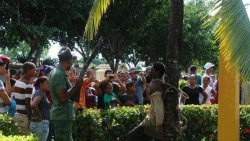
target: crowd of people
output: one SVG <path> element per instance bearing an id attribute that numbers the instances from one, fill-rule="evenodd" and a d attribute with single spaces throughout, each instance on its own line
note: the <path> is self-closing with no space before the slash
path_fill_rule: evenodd
<path id="1" fill-rule="evenodd" d="M 5 76 L 5 84 L 0 80 L 0 113 L 12 116 L 17 123 L 22 134 L 28 134 L 32 133 L 36 134 L 41 141 L 49 141 L 53 138 L 59 141 L 72 141 L 72 128 L 75 115 L 82 112 L 84 108 L 113 109 L 120 106 L 132 106 L 146 104 L 150 104 L 150 112 L 140 125 L 138 126 L 129 133 L 129 141 L 138 140 L 148 141 L 152 136 L 146 133 L 145 127 L 152 127 L 159 132 L 163 131 L 162 127 L 164 116 L 164 110 L 163 95 L 165 86 L 164 79 L 165 67 L 162 63 L 158 62 L 148 67 L 145 72 L 137 71 L 134 67 L 124 71 L 120 71 L 116 74 L 111 70 L 106 70 L 104 74 L 105 79 L 101 80 L 97 80 L 95 76 L 94 71 L 90 69 L 81 75 L 77 75 L 76 69 L 72 67 L 73 63 L 73 56 L 69 48 L 63 48 L 58 52 L 59 63 L 56 67 L 44 65 L 38 69 L 34 63 L 30 62 L 24 62 L 20 75 L 12 75 L 11 77 L 7 67 L 11 59 L 4 55 L 0 55 L 0 75 Z M 211 75 L 214 65 L 208 62 L 205 66 L 206 74 L 202 77 L 196 73 L 197 67 L 191 66 L 187 85 L 181 89 L 188 97 L 182 97 L 182 102 L 186 104 L 212 104 L 217 102 L 217 93 L 218 89 L 213 89 L 213 83 L 215 87 L 217 82 L 213 82 Z M 156 139 L 161 136 L 155 136 Z"/>
<path id="2" fill-rule="evenodd" d="M 181 102 L 184 104 L 192 104 L 196 105 L 205 104 L 218 104 L 218 84 L 219 80 L 214 78 L 212 75 L 215 65 L 209 62 L 204 65 L 205 73 L 202 78 L 198 73 L 197 75 L 197 67 L 194 65 L 190 66 L 189 71 L 190 73 L 186 77 L 187 83 L 182 89 L 183 93 L 185 93 L 186 94 L 188 98 L 187 99 L 184 95 L 181 100 Z"/>

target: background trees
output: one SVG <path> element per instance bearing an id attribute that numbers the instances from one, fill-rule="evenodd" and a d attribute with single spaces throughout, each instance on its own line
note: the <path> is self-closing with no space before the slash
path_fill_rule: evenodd
<path id="1" fill-rule="evenodd" d="M 183 35 L 182 46 L 183 46 L 180 51 L 181 57 L 180 61 L 181 67 L 181 69 L 187 71 L 188 67 L 193 64 L 198 64 L 196 65 L 202 66 L 207 62 L 212 62 L 216 64 L 217 64 L 218 60 L 218 45 L 215 40 L 214 34 L 213 33 L 215 29 L 216 21 L 214 20 L 208 20 L 212 18 L 211 17 L 209 13 L 212 9 L 213 8 L 215 3 L 211 1 L 199 0 L 190 0 L 185 4 L 184 11 L 184 16 Z M 209 22 L 206 21 L 211 21 Z"/>
<path id="2" fill-rule="evenodd" d="M 47 18 L 52 14 L 53 10 L 53 5 L 49 5 L 50 1 L 35 1 L 37 0 L 26 1 L 16 0 L 12 1 L 2 0 L 0 5 L 0 9 L 1 25 L 2 28 L 0 32 L 0 41 L 1 39 L 0 46 L 2 47 L 15 48 L 19 46 L 19 43 L 25 41 L 30 48 L 29 53 L 25 56 L 25 60 L 28 60 L 36 62 L 38 61 L 41 55 L 41 52 L 43 52 L 44 48 L 47 48 L 49 43 L 48 39 L 52 36 L 53 31 L 55 31 L 55 28 L 47 26 L 46 23 Z"/>
<path id="3" fill-rule="evenodd" d="M 167 38 L 169 25 L 168 26 L 169 14 L 169 1 L 133 0 L 123 1 L 116 1 L 111 4 L 107 12 L 103 17 L 100 26 L 99 32 L 92 42 L 88 43 L 84 42 L 82 37 L 84 33 L 84 28 L 91 8 L 94 0 L 89 0 L 81 1 L 77 0 L 65 1 L 24 1 L 16 0 L 13 2 L 2 0 L 0 7 L 0 19 L 1 24 L 0 31 L 0 47 L 17 50 L 21 48 L 20 44 L 26 43 L 29 49 L 24 49 L 28 52 L 22 55 L 24 60 L 30 60 L 34 62 L 38 62 L 41 55 L 46 49 L 50 47 L 50 41 L 58 41 L 60 45 L 69 47 L 82 55 L 82 61 L 86 60 L 90 53 L 99 36 L 103 36 L 106 44 L 100 51 L 102 55 L 115 72 L 119 63 L 122 63 L 136 66 L 139 61 L 145 61 L 146 66 L 156 61 L 166 61 L 166 46 L 168 42 Z M 185 4 L 184 10 L 183 44 L 180 53 L 180 69 L 185 71 L 190 64 L 203 65 L 205 62 L 210 61 L 215 63 L 218 59 L 217 55 L 218 51 L 217 45 L 212 34 L 215 23 L 206 26 L 202 26 L 205 20 L 210 17 L 205 17 L 209 10 L 211 4 L 202 0 L 192 0 Z"/>

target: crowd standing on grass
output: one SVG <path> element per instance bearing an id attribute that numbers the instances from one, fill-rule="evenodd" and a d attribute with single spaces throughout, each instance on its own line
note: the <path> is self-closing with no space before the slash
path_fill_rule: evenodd
<path id="1" fill-rule="evenodd" d="M 42 141 L 51 141 L 52 139 L 58 141 L 72 141 L 72 128 L 75 118 L 75 114 L 81 113 L 84 108 L 115 109 L 120 106 L 129 106 L 133 107 L 137 105 L 150 104 L 149 112 L 141 124 L 131 131 L 128 136 L 130 141 L 136 140 L 141 140 L 145 141 L 154 138 L 160 141 L 163 130 L 162 126 L 164 116 L 163 95 L 165 91 L 165 84 L 164 80 L 165 66 L 158 61 L 151 66 L 147 67 L 144 73 L 133 68 L 115 73 L 109 69 L 104 72 L 104 80 L 96 80 L 94 71 L 90 69 L 80 77 L 73 66 L 74 57 L 69 48 L 63 48 L 58 52 L 59 64 L 56 66 L 48 66 L 44 64 L 37 69 L 36 65 L 31 62 L 25 62 L 21 71 L 11 76 L 7 66 L 10 62 L 10 58 L 4 55 L 0 55 L 0 75 L 4 77 L 4 81 L 0 80 L 0 114 L 7 114 L 15 119 L 19 128 L 19 132 L 26 135 L 33 133 Z M 182 88 L 182 92 L 186 94 L 189 98 L 182 96 L 181 101 L 185 104 L 193 104 L 197 105 L 204 104 L 214 104 L 218 102 L 218 80 L 214 79 L 212 73 L 215 65 L 211 63 L 204 64 L 205 73 L 203 77 L 197 73 L 197 67 L 194 65 L 190 66 L 187 78 L 187 85 Z M 156 133 L 156 135 L 149 133 Z"/>

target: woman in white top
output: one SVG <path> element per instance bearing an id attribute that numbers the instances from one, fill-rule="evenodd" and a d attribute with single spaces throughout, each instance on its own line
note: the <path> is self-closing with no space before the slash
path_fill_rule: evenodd
<path id="1" fill-rule="evenodd" d="M 214 102 L 214 101 L 216 94 L 215 90 L 209 85 L 211 80 L 210 81 L 210 77 L 208 76 L 204 76 L 202 82 L 203 80 L 203 83 L 201 87 L 202 87 L 207 94 L 207 96 L 208 96 L 206 101 L 205 104 L 213 104 Z M 199 99 L 200 103 L 201 101 L 203 98 L 203 97 L 200 93 Z"/>

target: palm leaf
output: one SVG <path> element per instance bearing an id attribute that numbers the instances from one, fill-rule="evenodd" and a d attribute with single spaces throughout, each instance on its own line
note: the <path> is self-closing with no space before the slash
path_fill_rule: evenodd
<path id="1" fill-rule="evenodd" d="M 105 13 L 111 2 L 111 0 L 95 0 L 93 4 L 92 8 L 90 12 L 89 17 L 87 21 L 85 26 L 84 39 L 87 39 L 89 41 L 93 39 L 93 38 L 97 33 L 100 22 L 103 14 Z"/>
<path id="2" fill-rule="evenodd" d="M 250 22 L 242 0 L 218 0 L 217 3 L 217 9 L 218 11 L 215 17 L 220 19 L 218 27 L 215 33 L 216 37 L 220 44 L 221 55 L 225 58 L 228 63 L 227 62 L 226 68 L 230 70 L 238 70 L 240 73 L 242 78 L 246 80 L 250 78 L 250 26 Z"/>

